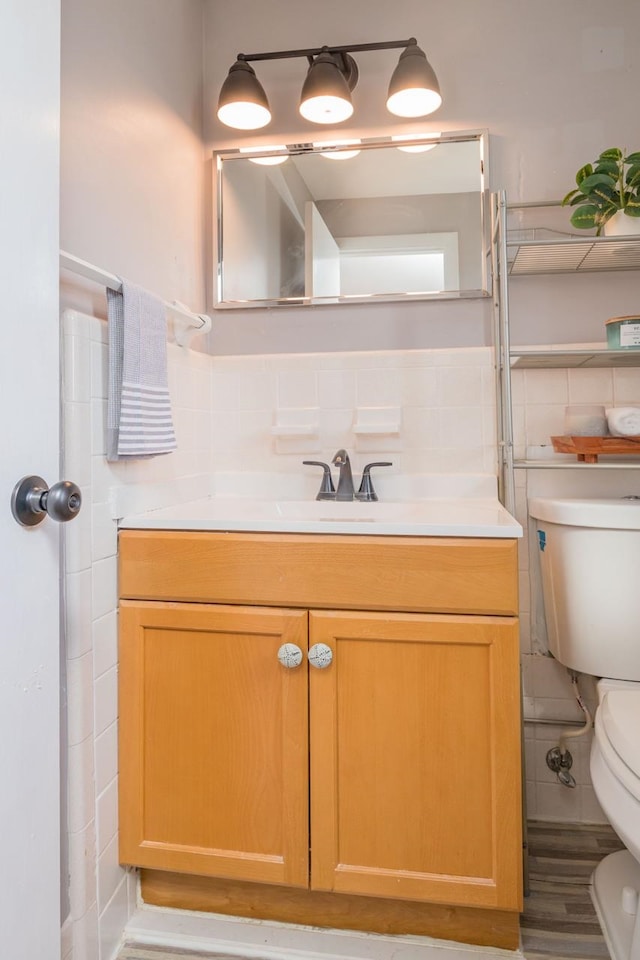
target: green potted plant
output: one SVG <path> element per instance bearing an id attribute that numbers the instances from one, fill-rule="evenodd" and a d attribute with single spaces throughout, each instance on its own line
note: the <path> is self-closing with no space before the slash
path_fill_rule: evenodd
<path id="1" fill-rule="evenodd" d="M 577 206 L 570 219 L 573 226 L 582 229 L 596 228 L 597 236 L 604 230 L 605 235 L 620 235 L 640 233 L 640 152 L 629 153 L 626 157 L 620 148 L 610 148 L 601 153 L 595 164 L 587 164 L 578 170 L 576 177 L 577 188 L 570 191 L 561 202 L 563 206 Z"/>

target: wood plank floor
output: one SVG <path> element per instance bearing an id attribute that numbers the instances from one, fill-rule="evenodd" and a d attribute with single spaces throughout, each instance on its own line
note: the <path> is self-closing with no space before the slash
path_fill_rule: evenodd
<path id="1" fill-rule="evenodd" d="M 524 912 L 521 918 L 522 949 L 527 960 L 607 960 L 609 956 L 589 893 L 589 881 L 594 868 L 603 857 L 623 847 L 613 830 L 607 826 L 530 822 L 528 826 L 530 895 L 525 898 Z"/>
<path id="2" fill-rule="evenodd" d="M 526 897 L 521 922 L 522 951 L 527 960 L 610 960 L 589 894 L 589 881 L 594 868 L 604 856 L 623 847 L 611 827 L 596 825 L 558 824 L 547 822 L 530 822 L 528 826 L 530 895 Z M 125 944 L 117 960 L 239 960 L 224 954 L 204 954 L 187 951 L 131 944 Z"/>

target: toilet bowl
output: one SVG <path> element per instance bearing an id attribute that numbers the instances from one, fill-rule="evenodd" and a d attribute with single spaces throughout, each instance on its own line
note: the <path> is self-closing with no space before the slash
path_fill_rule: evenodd
<path id="1" fill-rule="evenodd" d="M 599 704 L 595 720 L 595 734 L 592 746 L 590 765 L 593 786 L 602 808 L 627 849 L 608 856 L 597 866 L 592 879 L 592 897 L 611 955 L 617 960 L 640 960 L 640 911 L 639 906 L 640 882 L 640 685 L 603 680 L 598 683 Z"/>
<path id="2" fill-rule="evenodd" d="M 569 669 L 598 676 L 598 701 L 590 764 L 593 787 L 604 812 L 627 849 L 605 857 L 593 873 L 591 888 L 592 898 L 613 960 L 640 960 L 640 592 L 637 581 L 640 564 L 640 502 L 623 500 L 558 500 L 532 499 L 529 508 L 536 527 L 550 652 Z"/>

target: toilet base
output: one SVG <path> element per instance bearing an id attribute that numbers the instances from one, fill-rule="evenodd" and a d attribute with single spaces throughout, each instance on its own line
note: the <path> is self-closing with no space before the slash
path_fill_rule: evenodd
<path id="1" fill-rule="evenodd" d="M 627 850 L 623 850 L 609 855 L 602 860 L 592 875 L 590 891 L 607 946 L 613 960 L 640 960 L 640 909 L 636 908 L 635 916 L 622 909 L 623 888 L 628 887 L 640 892 L 640 865 Z"/>

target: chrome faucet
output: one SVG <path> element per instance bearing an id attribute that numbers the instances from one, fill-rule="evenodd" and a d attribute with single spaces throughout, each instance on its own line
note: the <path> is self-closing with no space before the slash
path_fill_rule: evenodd
<path id="1" fill-rule="evenodd" d="M 337 451 L 332 461 L 333 465 L 339 466 L 339 477 L 335 497 L 336 501 L 352 501 L 355 496 L 351 466 L 349 456 L 345 449 L 342 448 Z"/>

